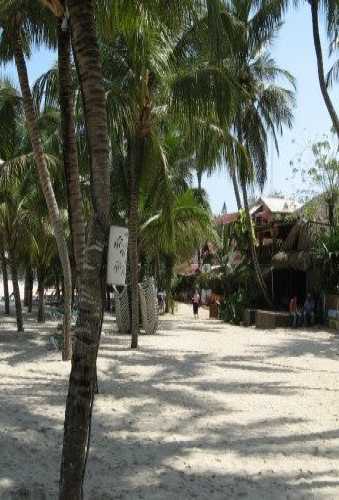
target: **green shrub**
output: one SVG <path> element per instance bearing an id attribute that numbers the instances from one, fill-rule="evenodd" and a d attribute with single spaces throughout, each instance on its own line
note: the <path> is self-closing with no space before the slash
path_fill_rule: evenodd
<path id="1" fill-rule="evenodd" d="M 225 297 L 224 301 L 220 304 L 220 319 L 226 322 L 233 324 L 239 325 L 243 319 L 244 311 L 248 306 L 248 302 L 242 290 L 238 290 Z"/>

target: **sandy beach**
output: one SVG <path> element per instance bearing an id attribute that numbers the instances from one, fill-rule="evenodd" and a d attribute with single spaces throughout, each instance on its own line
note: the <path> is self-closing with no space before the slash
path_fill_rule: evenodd
<path id="1" fill-rule="evenodd" d="M 128 500 L 230 499 L 247 498 L 254 500 L 311 499 L 339 499 L 339 410 L 338 389 L 339 367 L 339 339 L 330 332 L 313 329 L 261 331 L 254 328 L 236 327 L 207 319 L 207 312 L 203 310 L 199 320 L 193 321 L 190 307 L 181 305 L 175 316 L 162 317 L 159 335 L 140 338 L 140 348 L 136 353 L 129 350 L 129 338 L 116 334 L 113 316 L 106 318 L 98 362 L 99 390 L 94 409 L 91 450 L 87 469 L 85 497 L 91 500 L 123 499 Z M 49 321 L 41 329 L 32 318 L 26 318 L 26 332 L 21 335 L 16 334 L 14 319 L 7 320 L 1 315 L 0 352 L 0 499 L 55 500 L 57 495 L 65 400 L 70 366 L 60 361 L 60 353 L 49 349 L 47 337 L 55 331 L 55 323 Z"/>

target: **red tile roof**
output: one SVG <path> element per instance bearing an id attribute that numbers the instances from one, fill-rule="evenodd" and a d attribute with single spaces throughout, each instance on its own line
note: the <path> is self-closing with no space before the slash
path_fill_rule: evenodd
<path id="1" fill-rule="evenodd" d="M 239 216 L 239 212 L 234 212 L 236 213 L 227 213 L 216 217 L 215 222 L 216 220 L 216 224 L 221 225 L 226 225 L 236 221 L 237 220 Z"/>

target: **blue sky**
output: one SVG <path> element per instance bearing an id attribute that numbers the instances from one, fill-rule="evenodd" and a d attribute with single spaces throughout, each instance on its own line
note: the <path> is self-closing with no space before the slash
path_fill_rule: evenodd
<path id="1" fill-rule="evenodd" d="M 319 139 L 323 134 L 329 132 L 331 123 L 321 95 L 318 81 L 316 61 L 313 44 L 310 9 L 306 2 L 297 10 L 291 10 L 287 15 L 279 36 L 274 43 L 272 54 L 279 66 L 290 71 L 297 79 L 297 105 L 294 111 L 295 117 L 294 126 L 291 131 L 286 130 L 279 142 L 280 153 L 279 158 L 274 152 L 270 151 L 269 158 L 270 173 L 265 192 L 267 194 L 272 191 L 281 191 L 285 193 L 294 193 L 301 187 L 299 183 L 291 180 L 291 169 L 289 165 L 291 160 L 295 160 L 304 149 L 307 141 Z M 225 201 L 229 212 L 234 210 L 236 206 L 232 186 L 223 167 L 220 172 L 216 173 L 210 178 L 203 177 L 203 185 L 208 193 L 212 208 L 215 213 L 219 213 Z M 33 54 L 32 58 L 28 63 L 29 75 L 32 82 L 43 72 L 53 64 L 56 56 L 43 48 Z M 333 103 L 338 110 L 339 98 L 339 82 L 332 92 Z M 323 36 L 323 48 L 325 63 L 328 68 L 327 51 L 328 43 Z M 5 69 L 16 80 L 15 69 L 11 66 Z"/>

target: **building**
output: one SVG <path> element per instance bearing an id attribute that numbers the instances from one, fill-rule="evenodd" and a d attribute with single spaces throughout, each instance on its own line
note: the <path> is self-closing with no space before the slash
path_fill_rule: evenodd
<path id="1" fill-rule="evenodd" d="M 320 279 L 318 267 L 314 265 L 312 250 L 326 224 L 323 220 L 317 223 L 306 220 L 306 214 L 301 204 L 292 199 L 272 197 L 262 197 L 250 206 L 250 214 L 253 222 L 256 241 L 257 253 L 263 275 L 272 294 L 273 301 L 277 309 L 287 309 L 290 297 L 296 295 L 302 304 L 308 291 L 315 292 Z M 240 212 L 230 214 L 225 214 L 217 218 L 216 222 L 223 225 L 234 224 L 240 217 Z M 322 220 L 325 210 L 321 210 Z"/>

